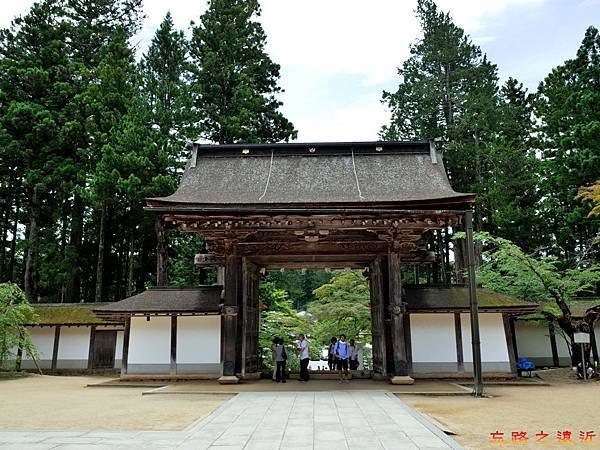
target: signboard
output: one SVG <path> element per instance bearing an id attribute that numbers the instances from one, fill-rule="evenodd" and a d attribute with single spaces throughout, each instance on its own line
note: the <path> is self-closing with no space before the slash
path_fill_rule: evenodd
<path id="1" fill-rule="evenodd" d="M 575 343 L 584 344 L 589 344 L 590 342 L 590 335 L 589 333 L 581 332 L 578 332 L 574 333 L 574 341 Z"/>

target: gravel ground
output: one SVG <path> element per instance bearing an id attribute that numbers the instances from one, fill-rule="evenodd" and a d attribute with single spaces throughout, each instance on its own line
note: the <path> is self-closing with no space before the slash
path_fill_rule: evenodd
<path id="1" fill-rule="evenodd" d="M 419 411 L 424 412 L 448 427 L 457 434 L 454 438 L 469 449 L 498 448 L 498 445 L 490 442 L 490 433 L 498 431 L 504 433 L 504 443 L 510 446 L 530 448 L 543 448 L 547 446 L 535 442 L 537 433 L 543 432 L 550 435 L 542 442 L 552 442 L 551 448 L 573 448 L 573 444 L 557 442 L 557 431 L 571 431 L 574 445 L 579 447 L 580 441 L 579 431 L 593 431 L 595 435 L 591 448 L 600 447 L 600 417 L 597 410 L 600 405 L 600 382 L 593 381 L 586 383 L 576 381 L 567 370 L 561 370 L 539 372 L 540 377 L 551 385 L 547 386 L 488 386 L 485 391 L 491 398 L 476 399 L 469 397 L 429 397 L 398 394 L 401 399 Z M 513 432 L 526 431 L 530 441 L 524 445 L 511 442 Z"/>
<path id="2" fill-rule="evenodd" d="M 27 429 L 104 430 L 181 430 L 197 420 L 208 415 L 232 396 L 226 394 L 200 395 L 141 395 L 149 387 L 103 388 L 87 388 L 87 384 L 97 383 L 107 378 L 82 376 L 45 376 L 33 375 L 26 378 L 0 379 L 0 429 L 21 430 Z"/>

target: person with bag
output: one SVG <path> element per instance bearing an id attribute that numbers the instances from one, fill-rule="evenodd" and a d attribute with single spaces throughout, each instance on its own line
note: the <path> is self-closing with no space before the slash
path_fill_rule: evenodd
<path id="1" fill-rule="evenodd" d="M 276 382 L 286 383 L 285 366 L 286 366 L 287 354 L 284 344 L 283 338 L 276 338 L 275 350 L 276 372 Z"/>
<path id="2" fill-rule="evenodd" d="M 345 342 L 345 335 L 341 334 L 338 341 L 335 346 L 335 355 L 337 363 L 337 367 L 339 372 L 339 378 L 338 383 L 349 383 L 349 378 L 348 365 L 350 353 L 349 352 L 349 346 L 347 342 Z"/>

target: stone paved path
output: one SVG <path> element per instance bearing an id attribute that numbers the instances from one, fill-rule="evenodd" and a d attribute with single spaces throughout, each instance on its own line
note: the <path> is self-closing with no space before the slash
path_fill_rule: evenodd
<path id="1" fill-rule="evenodd" d="M 328 450 L 347 449 L 400 449 L 463 448 L 391 393 L 362 391 L 341 391 L 337 392 L 297 392 L 241 393 L 226 403 L 212 414 L 180 432 L 43 431 L 0 431 L 0 448 L 38 449 L 165 448 L 189 449 L 252 450 L 288 449 L 293 450 L 324 449 Z"/>

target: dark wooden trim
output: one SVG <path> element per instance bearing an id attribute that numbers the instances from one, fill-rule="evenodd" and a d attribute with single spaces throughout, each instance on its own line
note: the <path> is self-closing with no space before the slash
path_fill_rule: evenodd
<path id="1" fill-rule="evenodd" d="M 549 323 L 548 325 L 550 341 L 552 356 L 553 362 L 553 366 L 555 367 L 559 367 L 560 363 L 558 353 L 556 338 L 554 325 L 553 323 Z"/>
<path id="2" fill-rule="evenodd" d="M 52 370 L 56 370 L 57 366 L 58 355 L 60 336 L 60 326 L 56 326 L 55 329 L 53 347 L 53 352 L 52 357 L 51 368 Z"/>
<path id="3" fill-rule="evenodd" d="M 402 293 L 402 280 L 401 263 L 400 254 L 391 250 L 388 254 L 387 274 L 388 284 L 390 327 L 390 334 L 392 345 L 392 360 L 387 363 L 391 363 L 389 372 L 393 375 L 400 376 L 408 376 L 407 353 L 404 328 L 404 309 Z"/>
<path id="4" fill-rule="evenodd" d="M 407 364 L 409 372 L 410 374 L 412 371 L 412 346 L 411 331 L 410 314 L 406 312 L 403 316 L 404 335 L 406 352 Z"/>
<path id="5" fill-rule="evenodd" d="M 462 332 L 461 317 L 460 313 L 454 313 L 454 320 L 455 336 L 456 348 L 457 366 L 457 370 L 460 372 L 464 371 L 464 360 L 463 345 Z"/>
<path id="6" fill-rule="evenodd" d="M 597 343 L 594 329 L 592 326 L 590 333 L 591 346 L 593 358 L 594 361 L 598 362 L 599 360 L 599 356 Z"/>
<path id="7" fill-rule="evenodd" d="M 171 329 L 170 352 L 170 374 L 174 376 L 177 372 L 177 315 L 171 315 Z"/>
<path id="8" fill-rule="evenodd" d="M 223 338 L 223 375 L 228 376 L 234 376 L 236 373 L 238 359 L 241 364 L 241 352 L 238 352 L 238 340 L 240 337 L 238 331 L 238 319 L 237 315 L 241 312 L 239 302 L 239 284 L 241 280 L 241 258 L 236 255 L 227 255 L 226 259 L 225 274 L 225 282 L 224 305 L 232 310 L 232 314 L 227 314 L 223 316 L 223 326 L 222 330 Z"/>
<path id="9" fill-rule="evenodd" d="M 96 326 L 92 326 L 91 328 L 90 326 L 90 337 L 88 355 L 88 363 L 87 367 L 88 369 L 92 369 L 95 356 L 95 345 L 96 330 Z"/>
<path id="10" fill-rule="evenodd" d="M 123 334 L 123 345 L 121 367 L 121 376 L 126 375 L 128 371 L 128 356 L 130 336 L 131 320 L 129 316 L 125 322 L 125 326 Z"/>
<path id="11" fill-rule="evenodd" d="M 516 357 L 516 347 L 514 341 L 513 328 L 512 330 L 511 323 L 512 319 L 509 315 L 502 315 L 507 348 L 508 352 L 511 371 L 515 376 L 517 374 Z"/>
<path id="12" fill-rule="evenodd" d="M 513 347 L 515 356 L 515 360 L 518 360 L 519 358 L 518 348 L 517 343 L 515 327 L 515 319 L 513 316 L 509 316 L 509 323 Z"/>

